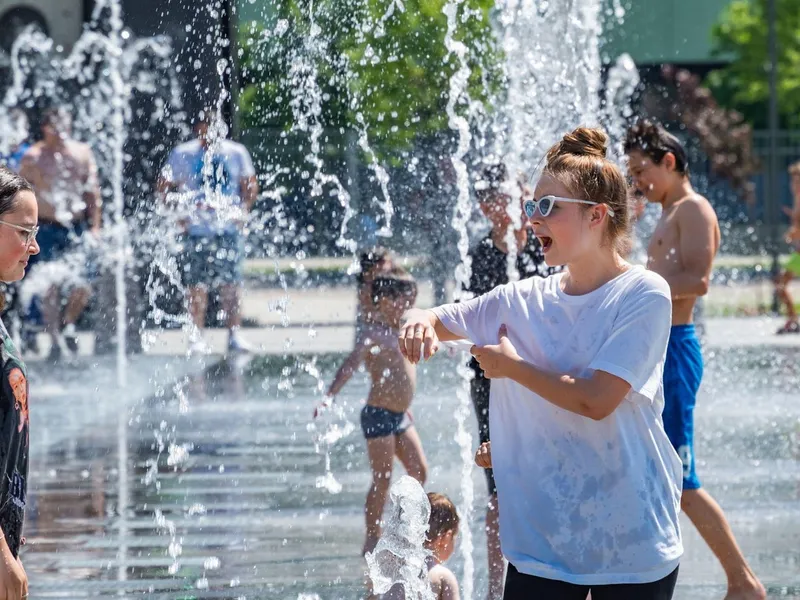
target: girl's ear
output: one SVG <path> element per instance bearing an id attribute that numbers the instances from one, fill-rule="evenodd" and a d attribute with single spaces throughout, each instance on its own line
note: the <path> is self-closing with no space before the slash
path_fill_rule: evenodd
<path id="1" fill-rule="evenodd" d="M 676 167 L 676 160 L 674 154 L 670 152 L 667 152 L 662 159 L 661 164 L 669 171 L 675 171 Z"/>

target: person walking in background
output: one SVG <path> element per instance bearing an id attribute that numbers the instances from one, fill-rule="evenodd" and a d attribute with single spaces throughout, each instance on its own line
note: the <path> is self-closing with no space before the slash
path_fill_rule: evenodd
<path id="1" fill-rule="evenodd" d="M 399 342 L 401 351 L 413 363 L 430 358 L 442 342 L 464 339 L 473 342 L 472 353 L 491 382 L 491 462 L 497 486 L 502 551 L 509 562 L 504 591 L 505 600 L 555 599 L 585 600 L 590 590 L 593 600 L 668 600 L 672 598 L 683 550 L 679 527 L 680 461 L 663 428 L 661 414 L 664 404 L 662 376 L 670 325 L 671 303 L 668 284 L 657 274 L 626 262 L 620 252 L 626 245 L 630 222 L 626 178 L 606 156 L 608 137 L 599 129 L 578 128 L 548 150 L 544 171 L 524 209 L 549 264 L 567 265 L 563 273 L 508 283 L 477 298 L 428 310 L 411 310 L 405 315 Z"/>
<path id="2" fill-rule="evenodd" d="M 510 211 L 518 208 L 520 227 L 512 231 L 517 254 L 514 268 L 520 280 L 535 276 L 546 276 L 561 269 L 547 267 L 540 243 L 532 233 L 523 213 L 521 204 L 512 206 L 512 198 L 503 187 L 509 183 L 507 168 L 503 163 L 495 162 L 486 166 L 475 184 L 476 194 L 481 212 L 490 222 L 491 228 L 487 235 L 470 249 L 471 275 L 467 290 L 477 297 L 488 293 L 498 286 L 508 284 L 508 233 L 514 224 Z M 497 492 L 491 468 L 484 470 L 489 494 L 486 516 L 487 552 L 489 572 L 489 600 L 502 599 L 505 565 L 500 546 Z M 490 380 L 486 378 L 477 361 L 473 358 L 469 364 L 475 373 L 470 385 L 471 395 L 479 428 L 479 438 L 482 443 L 489 441 Z"/>
<path id="3" fill-rule="evenodd" d="M 800 276 L 800 161 L 791 165 L 788 170 L 791 180 L 791 187 L 793 198 L 793 209 L 784 209 L 790 218 L 790 227 L 785 237 L 785 241 L 792 247 L 792 253 L 782 272 L 777 277 L 775 281 L 777 295 L 785 308 L 787 316 L 787 321 L 776 333 L 780 335 L 800 333 L 800 325 L 793 298 L 788 287 L 795 277 Z"/>
<path id="4" fill-rule="evenodd" d="M 32 265 L 50 263 L 63 259 L 79 245 L 84 232 L 89 232 L 94 238 L 99 236 L 102 217 L 102 203 L 94 154 L 89 146 L 72 138 L 72 118 L 64 108 L 52 108 L 45 111 L 42 120 L 42 140 L 36 143 L 24 154 L 19 173 L 32 184 L 37 193 L 40 225 L 39 242 L 41 251 Z M 78 342 L 75 326 L 90 300 L 91 292 L 84 260 L 80 260 L 79 273 L 74 272 L 75 265 L 64 265 L 65 273 L 60 273 L 59 281 L 50 285 L 43 300 L 42 310 L 46 331 L 51 337 L 50 360 L 58 360 L 68 352 L 78 353 Z M 66 303 L 61 299 L 66 292 Z"/>
<path id="5" fill-rule="evenodd" d="M 188 289 L 188 309 L 195 328 L 190 351 L 196 353 L 204 353 L 208 350 L 201 333 L 205 325 L 209 288 L 219 288 L 229 334 L 227 348 L 231 352 L 249 352 L 253 349 L 239 334 L 241 323 L 241 291 L 243 279 L 244 241 L 243 229 L 249 212 L 258 197 L 258 183 L 250 154 L 244 146 L 221 136 L 212 140 L 209 132 L 215 116 L 213 109 L 206 109 L 200 113 L 194 128 L 195 138 L 172 149 L 157 186 L 164 196 L 172 191 L 188 195 L 188 213 L 182 223 L 185 229 L 185 249 L 184 282 Z"/>
<path id="6" fill-rule="evenodd" d="M 16 600 L 28 598 L 28 579 L 18 553 L 23 542 L 22 534 L 27 499 L 30 431 L 29 426 L 29 389 L 26 366 L 4 324 L 0 321 L 0 365 L 2 369 L 2 382 L 0 386 L 0 497 L 0 597 Z M 31 258 L 40 251 L 36 240 L 38 229 L 38 205 L 31 184 L 5 167 L 0 166 L 0 281 L 9 282 L 21 281 Z"/>
<path id="7" fill-rule="evenodd" d="M 679 141 L 660 126 L 642 121 L 629 130 L 626 137 L 625 148 L 634 185 L 650 201 L 661 205 L 662 213 L 648 246 L 648 268 L 663 277 L 669 285 L 672 301 L 672 324 L 664 371 L 665 404 L 663 418 L 665 429 L 683 464 L 683 487 L 681 507 L 722 565 L 728 580 L 727 600 L 763 600 L 767 593 L 745 560 L 721 508 L 709 493 L 702 489 L 695 468 L 694 435 L 694 408 L 703 373 L 703 359 L 693 322 L 693 312 L 696 299 L 707 294 L 714 258 L 719 249 L 721 235 L 715 211 L 708 200 L 694 191 L 689 179 L 689 168 L 686 151 Z"/>

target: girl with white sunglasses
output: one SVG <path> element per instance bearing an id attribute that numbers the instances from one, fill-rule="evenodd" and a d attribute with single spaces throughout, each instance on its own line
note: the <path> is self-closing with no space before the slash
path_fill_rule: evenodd
<path id="1" fill-rule="evenodd" d="M 658 275 L 627 263 L 619 251 L 625 247 L 629 223 L 627 184 L 618 167 L 605 158 L 606 135 L 601 130 L 578 128 L 548 151 L 545 168 L 533 195 L 523 206 L 550 265 L 566 265 L 561 274 L 509 283 L 471 301 L 409 312 L 400 333 L 400 349 L 413 363 L 430 358 L 442 341 L 472 340 L 472 353 L 492 382 L 490 401 L 491 458 L 498 494 L 501 548 L 509 563 L 504 598 L 584 600 L 590 590 L 593 600 L 667 600 L 672 597 L 682 551 L 678 519 L 681 488 L 681 462 L 663 430 L 661 415 L 663 404 L 662 371 L 672 317 L 669 285 Z"/>

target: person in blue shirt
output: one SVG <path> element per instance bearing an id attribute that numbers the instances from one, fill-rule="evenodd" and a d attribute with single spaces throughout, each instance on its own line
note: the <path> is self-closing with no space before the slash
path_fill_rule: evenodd
<path id="1" fill-rule="evenodd" d="M 184 282 L 187 287 L 189 311 L 197 332 L 202 331 L 205 321 L 209 289 L 213 287 L 220 289 L 229 332 L 228 351 L 247 352 L 252 349 L 240 336 L 240 296 L 243 277 L 244 243 L 243 229 L 248 213 L 258 196 L 258 185 L 250 154 L 243 145 L 224 138 L 224 124 L 214 122 L 214 110 L 207 109 L 201 112 L 194 128 L 196 137 L 173 149 L 161 174 L 158 190 L 185 212 L 180 222 L 185 234 Z M 192 341 L 191 352 L 202 353 L 208 350 L 201 335 L 196 335 Z"/>

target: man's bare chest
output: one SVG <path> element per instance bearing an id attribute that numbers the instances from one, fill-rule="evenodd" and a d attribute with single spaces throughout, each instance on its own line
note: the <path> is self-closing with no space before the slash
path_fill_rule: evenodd
<path id="1" fill-rule="evenodd" d="M 36 166 L 40 176 L 44 179 L 50 182 L 56 182 L 66 180 L 70 180 L 81 177 L 85 169 L 82 161 L 75 157 L 64 154 L 42 154 L 36 162 Z"/>
<path id="2" fill-rule="evenodd" d="M 650 263 L 655 264 L 662 264 L 676 262 L 680 262 L 679 249 L 679 244 L 680 238 L 677 226 L 671 218 L 661 219 L 654 231 L 648 246 L 648 258 Z"/>

